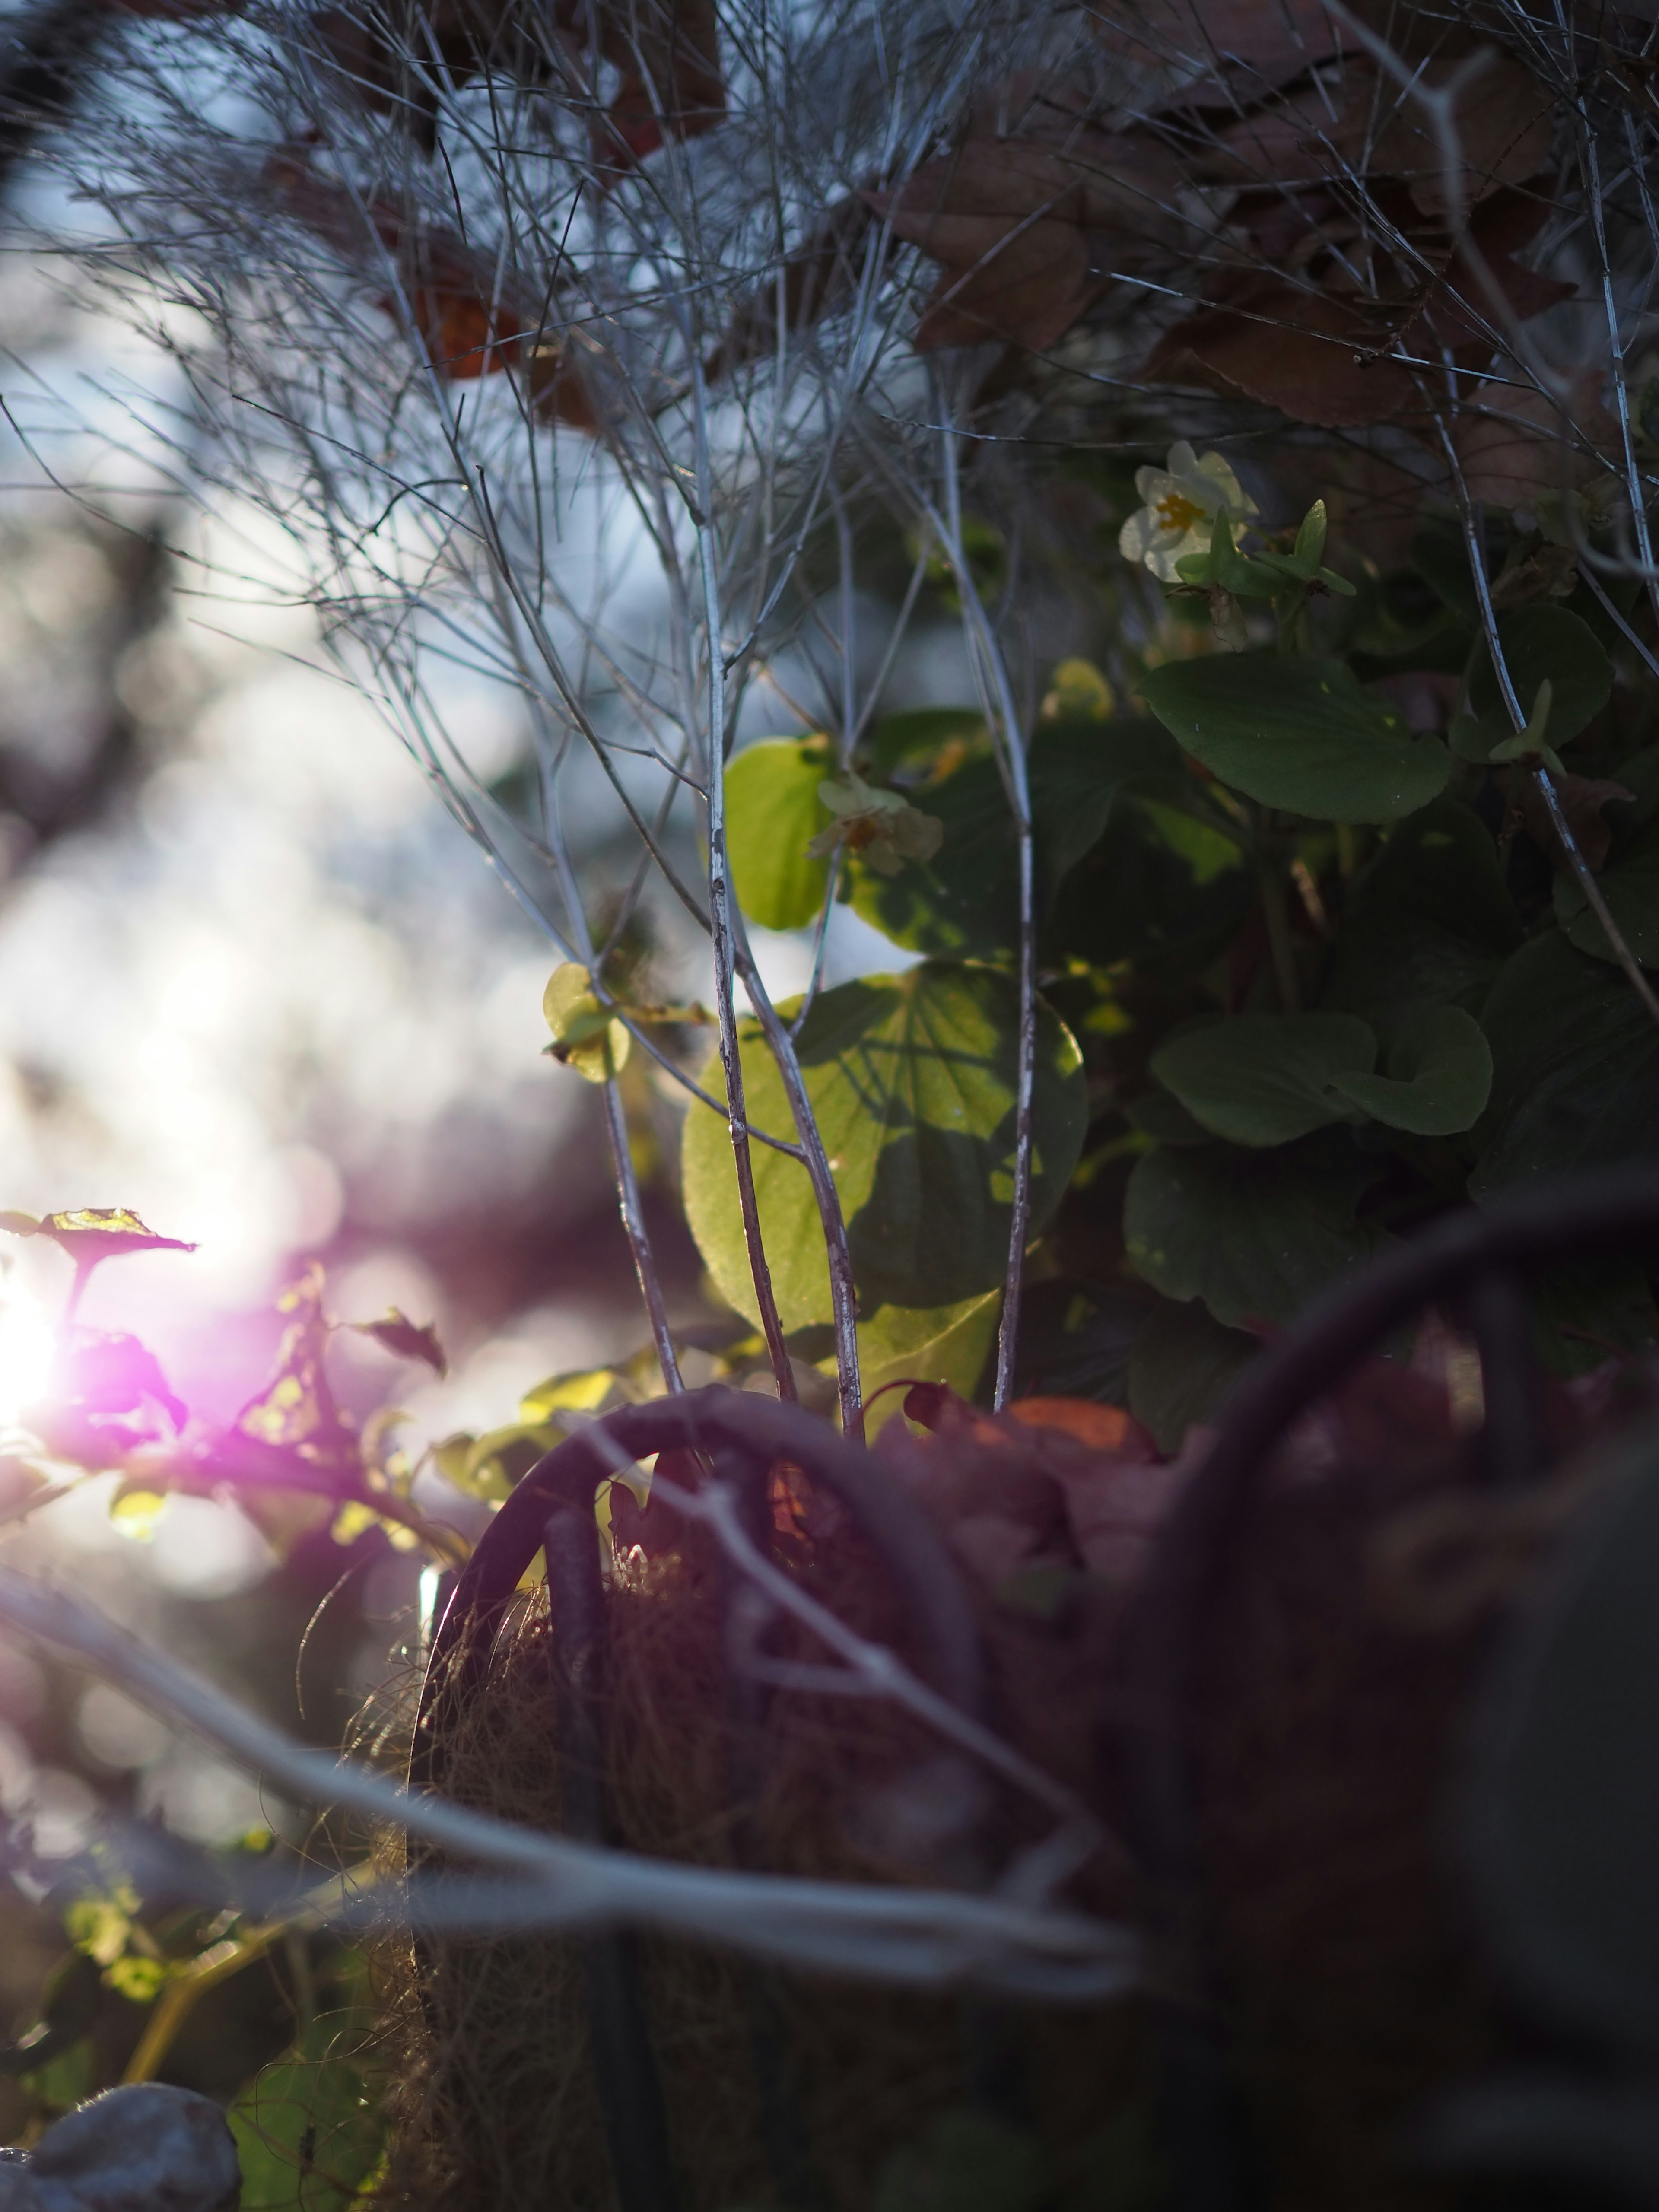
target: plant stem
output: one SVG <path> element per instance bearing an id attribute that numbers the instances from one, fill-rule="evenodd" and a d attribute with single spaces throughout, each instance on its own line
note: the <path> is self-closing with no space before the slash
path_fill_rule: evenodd
<path id="1" fill-rule="evenodd" d="M 633 1160 L 618 1079 L 613 1071 L 603 1085 L 607 1124 L 617 1182 L 620 1215 L 629 1245 L 664 1382 L 671 1392 L 683 1391 L 684 1385 L 644 1219 L 639 1187 Z"/>
<path id="2" fill-rule="evenodd" d="M 1540 764 L 1531 770 L 1570 867 L 1602 929 L 1619 965 L 1646 1011 L 1659 1024 L 1659 1001 L 1607 905 L 1594 874 L 1579 848 L 1547 769 Z M 1517 736 L 1527 729 L 1528 717 L 1516 690 L 1499 636 L 1474 510 L 1457 453 L 1443 417 L 1436 416 L 1437 426 L 1455 487 L 1467 550 L 1484 632 L 1504 705 Z"/>
<path id="3" fill-rule="evenodd" d="M 1273 863 L 1264 858 L 1258 860 L 1258 879 L 1272 963 L 1282 1012 L 1294 1015 L 1301 1011 L 1301 995 L 1283 878 Z"/>
<path id="4" fill-rule="evenodd" d="M 708 673 L 707 811 L 709 896 L 720 1053 L 725 1079 L 727 1115 L 743 1228 L 763 1337 L 781 1397 L 793 1401 L 799 1397 L 765 1253 L 754 1180 L 735 1008 L 735 943 L 725 816 L 724 763 L 726 726 L 725 673 L 712 530 L 700 520 L 696 532 L 704 598 Z"/>

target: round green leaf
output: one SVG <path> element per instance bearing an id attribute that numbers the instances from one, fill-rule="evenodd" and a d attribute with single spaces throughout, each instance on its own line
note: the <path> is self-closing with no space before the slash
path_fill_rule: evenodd
<path id="1" fill-rule="evenodd" d="M 1613 671 L 1609 657 L 1584 622 L 1561 607 L 1547 604 L 1512 610 L 1497 617 L 1498 641 L 1522 709 L 1531 714 L 1542 682 L 1551 682 L 1551 700 L 1544 740 L 1557 749 L 1572 740 L 1606 705 L 1611 692 Z M 1490 653 L 1483 647 L 1472 675 L 1469 691 L 1471 717 L 1461 720 L 1456 748 L 1468 758 L 1485 761 L 1492 745 L 1506 741 L 1515 733 L 1504 707 Z"/>
<path id="2" fill-rule="evenodd" d="M 1341 1103 L 1331 1096 L 1334 1079 L 1344 1075 L 1367 1074 L 1375 1064 L 1378 1044 L 1367 1024 L 1345 1013 L 1308 1013 L 1291 1016 L 1243 1016 L 1211 1023 L 1169 1040 L 1152 1057 L 1152 1073 L 1204 1128 L 1236 1144 L 1255 1147 L 1277 1146 L 1346 1117 Z"/>
<path id="3" fill-rule="evenodd" d="M 1470 1129 L 1486 1108 L 1492 1088 L 1493 1066 L 1491 1048 L 1477 1021 L 1461 1007 L 1449 1006 L 1426 1010 L 1402 1026 L 1387 1057 L 1388 1073 L 1344 1073 L 1333 1078 L 1332 1089 L 1342 1098 L 1384 1126 L 1421 1135 L 1447 1135 Z"/>
<path id="4" fill-rule="evenodd" d="M 1410 815 L 1437 796 L 1450 775 L 1450 757 L 1438 738 L 1413 736 L 1401 716 L 1368 695 L 1340 661 L 1279 654 L 1220 654 L 1169 664 L 1143 678 L 1140 695 L 1182 746 L 1229 786 L 1260 803 L 1310 817 L 1344 823 L 1383 823 Z"/>
<path id="5" fill-rule="evenodd" d="M 806 926 L 817 917 L 825 896 L 829 862 L 808 854 L 807 846 L 831 818 L 818 793 L 819 784 L 836 772 L 832 750 L 823 738 L 765 740 L 738 753 L 726 771 L 726 840 L 732 884 L 742 912 L 761 927 L 781 931 Z"/>
<path id="6" fill-rule="evenodd" d="M 1619 969 L 1583 955 L 1556 930 L 1528 940 L 1504 965 L 1480 1017 L 1494 1057 L 1491 1103 L 1481 1126 L 1484 1151 L 1469 1182 L 1473 1198 L 1534 1176 L 1653 1156 L 1659 1122 L 1659 1031 Z"/>
<path id="7" fill-rule="evenodd" d="M 883 1303 L 911 1309 L 950 1307 L 999 1286 L 1006 1264 L 1012 1182 L 1019 996 L 1012 980 L 994 971 L 928 961 L 901 976 L 866 978 L 822 994 L 797 1040 L 802 1070 L 846 1214 L 860 1302 L 867 1316 Z M 789 1331 L 831 1319 L 829 1275 L 817 1207 L 803 1164 L 759 1145 L 752 1153 L 763 1238 L 783 1325 Z M 752 1319 L 757 1315 L 726 1124 L 716 1114 L 694 1103 L 686 1121 L 683 1158 L 686 1213 L 700 1250 L 723 1296 Z M 1033 1231 L 1054 1209 L 1077 1162 L 1087 1118 L 1086 1088 L 1076 1042 L 1050 1011 L 1040 1009 L 1034 1107 Z M 755 1023 L 743 1024 L 739 1042 L 750 1125 L 792 1139 L 794 1128 L 776 1067 Z M 717 1058 L 702 1077 L 716 1096 L 722 1080 Z"/>
<path id="8" fill-rule="evenodd" d="M 1634 837 L 1598 882 L 1616 927 L 1638 961 L 1644 967 L 1659 968 L 1659 815 Z M 1554 890 L 1554 909 L 1572 943 L 1580 950 L 1609 963 L 1618 959 L 1601 922 L 1590 908 L 1577 879 L 1564 874 L 1557 876 Z"/>
<path id="9" fill-rule="evenodd" d="M 1261 1348 L 1255 1337 L 1218 1323 L 1200 1300 L 1179 1304 L 1163 1298 L 1156 1303 L 1134 1338 L 1127 1364 L 1128 1405 L 1135 1418 L 1150 1429 L 1161 1451 L 1177 1453 L 1190 1425 L 1211 1422 L 1235 1380 Z"/>
<path id="10" fill-rule="evenodd" d="M 1456 1003 L 1476 1014 L 1504 960 L 1522 942 L 1522 923 L 1505 884 L 1493 835 L 1471 808 L 1460 801 L 1443 798 L 1391 831 L 1381 854 L 1348 888 L 1322 1002 L 1328 1009 L 1356 1013 L 1371 1024 L 1386 1044 L 1402 1024 L 1425 1006 Z"/>
<path id="11" fill-rule="evenodd" d="M 1349 1132 L 1330 1130 L 1281 1150 L 1252 1153 L 1220 1146 L 1155 1150 L 1138 1161 L 1127 1184 L 1124 1216 L 1125 1247 L 1136 1270 L 1153 1288 L 1180 1302 L 1201 1297 L 1215 1318 L 1230 1327 L 1289 1322 L 1318 1296 L 1365 1261 L 1379 1247 L 1379 1235 L 1353 1219 L 1357 1201 L 1387 1163 L 1358 1152 Z"/>
<path id="12" fill-rule="evenodd" d="M 851 854 L 846 870 L 851 902 L 859 914 L 896 943 L 930 955 L 1011 962 L 1017 957 L 1018 937 L 1018 859 L 1013 817 L 1000 770 L 989 755 L 980 754 L 911 794 L 916 805 L 942 822 L 941 849 L 929 860 L 883 877 Z M 1047 910 L 1062 878 L 1102 836 L 1121 788 L 1133 781 L 1180 774 L 1179 757 L 1163 729 L 1148 720 L 1060 724 L 1039 732 L 1027 763 L 1042 908 Z"/>

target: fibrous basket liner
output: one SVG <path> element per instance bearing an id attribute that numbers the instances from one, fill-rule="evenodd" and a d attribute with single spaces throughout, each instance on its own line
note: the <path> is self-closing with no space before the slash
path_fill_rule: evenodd
<path id="1" fill-rule="evenodd" d="M 1506 2011 L 1465 1906 L 1454 1844 L 1453 1794 L 1468 1752 L 1472 1698 L 1495 1634 L 1596 1483 L 1595 1462 L 1574 1462 L 1544 1484 L 1514 1492 L 1470 1488 L 1466 1457 L 1451 1445 L 1348 1462 L 1323 1480 L 1270 1486 L 1233 1558 L 1207 1649 L 1200 1744 L 1205 1844 L 1230 2061 L 1277 2212 L 1420 2212 L 1468 2200 L 1459 2185 L 1431 2172 L 1416 2156 L 1412 2138 L 1437 2100 L 1481 2075 L 1507 2046 Z"/>
<path id="2" fill-rule="evenodd" d="M 881 2161 L 943 2112 L 973 2104 L 1039 2129 L 1063 2159 L 1124 2101 L 1139 2067 L 1139 2033 L 1122 2007 L 1079 2014 L 779 1972 L 681 1942 L 647 1937 L 636 1948 L 684 2204 L 691 2212 L 784 2200 L 766 2142 L 779 2136 L 820 2205 L 866 2212 Z M 1005 1811 L 968 1766 L 881 1699 L 778 1692 L 747 1752 L 750 1802 L 737 1803 L 718 1568 L 699 1534 L 675 1529 L 673 1552 L 624 1553 L 607 1590 L 609 1650 L 602 1700 L 609 1742 L 607 1780 L 618 1841 L 647 1854 L 714 1866 L 745 1863 L 805 1876 L 981 1885 L 1012 1839 Z M 479 1942 L 433 1939 L 386 1960 L 385 1984 L 395 2062 L 394 2150 L 386 2200 L 430 2212 L 609 2212 L 615 2202 L 586 2033 L 579 1955 L 570 1942 L 538 1934 Z M 442 1712 L 442 1786 L 463 1802 L 549 1831 L 560 1828 L 557 1698 L 545 1586 L 520 1594 L 477 1692 Z M 798 1571 L 850 1624 L 915 1657 L 874 1559 L 845 1527 L 817 1554 L 801 1545 Z M 768 1648 L 822 1664 L 823 1653 L 784 1629 Z M 757 2042 L 775 2087 L 767 2111 L 757 2087 Z"/>

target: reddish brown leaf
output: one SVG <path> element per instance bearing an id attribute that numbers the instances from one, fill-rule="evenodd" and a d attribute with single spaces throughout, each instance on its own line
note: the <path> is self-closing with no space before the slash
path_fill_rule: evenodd
<path id="1" fill-rule="evenodd" d="M 1389 356 L 1389 332 L 1367 319 L 1364 306 L 1267 277 L 1237 287 L 1235 304 L 1202 308 L 1167 332 L 1139 372 L 1146 380 L 1195 384 L 1242 395 L 1279 409 L 1292 419 L 1334 428 L 1358 427 L 1395 419 L 1411 405 L 1415 388 L 1411 371 Z"/>
<path id="2" fill-rule="evenodd" d="M 501 277 L 496 264 L 437 227 L 411 233 L 404 210 L 380 198 L 361 200 L 345 186 L 316 173 L 305 150 L 289 148 L 269 157 L 263 179 L 284 210 L 336 250 L 349 265 L 390 257 L 398 269 L 409 314 L 434 367 L 449 380 L 467 380 L 512 369 L 522 376 L 535 414 L 544 422 L 560 421 L 593 434 L 599 424 L 590 395 L 562 337 Z M 378 304 L 391 316 L 403 311 L 396 297 L 383 295 Z"/>
<path id="3" fill-rule="evenodd" d="M 1024 1426 L 1062 1435 L 1093 1451 L 1113 1453 L 1148 1461 L 1157 1457 L 1157 1448 L 1151 1433 L 1124 1408 L 1077 1398 L 1038 1396 L 1016 1401 L 1006 1407 L 1007 1419 Z"/>
<path id="4" fill-rule="evenodd" d="M 714 0 L 556 0 L 543 18 L 525 15 L 501 0 L 395 0 L 390 16 L 366 23 L 344 9 L 325 9 L 313 19 L 313 34 L 325 60 L 350 82 L 366 105 L 398 116 L 424 145 L 434 143 L 436 97 L 431 58 L 457 83 L 497 72 L 520 85 L 561 85 L 581 99 L 595 117 L 592 131 L 594 160 L 613 173 L 631 167 L 669 137 L 690 138 L 716 125 L 726 111 L 726 89 L 720 69 Z M 593 52 L 620 72 L 622 82 L 603 114 L 590 76 Z"/>
<path id="5" fill-rule="evenodd" d="M 726 89 L 720 67 L 717 18 L 712 0 L 637 0 L 632 9 L 614 5 L 600 10 L 600 52 L 623 70 L 623 82 L 593 134 L 594 158 L 614 167 L 630 166 L 659 147 L 667 137 L 690 138 L 717 126 L 726 110 Z"/>
<path id="6" fill-rule="evenodd" d="M 915 337 L 922 349 L 1001 338 L 1038 351 L 1055 343 L 1106 287 L 1112 266 L 1135 269 L 1167 259 L 1170 249 L 1188 240 L 1188 227 L 1173 204 L 1182 177 L 1174 155 L 1152 143 L 1078 130 L 1065 146 L 1032 139 L 971 137 L 953 154 L 926 165 L 897 190 L 864 195 L 869 205 L 889 222 L 895 234 L 940 262 L 944 270 Z"/>
<path id="7" fill-rule="evenodd" d="M 1460 92 L 1454 118 L 1458 156 L 1455 196 L 1449 203 L 1440 140 L 1431 112 L 1414 97 L 1399 91 L 1379 131 L 1369 112 L 1363 116 L 1351 106 L 1340 143 L 1370 173 L 1404 179 L 1418 207 L 1442 222 L 1465 215 L 1501 186 L 1522 185 L 1542 168 L 1549 155 L 1553 131 L 1553 96 L 1518 60 L 1496 56 Z M 1448 81 L 1461 65 L 1443 58 L 1426 63 L 1416 82 L 1431 93 Z"/>
<path id="8" fill-rule="evenodd" d="M 1182 86 L 1180 104 L 1192 105 L 1212 89 L 1237 98 L 1287 83 L 1334 52 L 1338 37 L 1330 15 L 1318 0 L 1132 0 L 1132 4 L 1106 5 L 1097 13 L 1097 34 L 1109 49 L 1131 60 L 1199 67 L 1206 73 L 1199 87 Z"/>
<path id="9" fill-rule="evenodd" d="M 1528 507 L 1543 493 L 1579 489 L 1597 471 L 1597 452 L 1616 452 L 1617 424 L 1601 401 L 1599 374 L 1584 379 L 1565 408 L 1530 386 L 1495 383 L 1471 394 L 1457 423 L 1455 442 L 1469 496 L 1502 507 Z"/>
<path id="10" fill-rule="evenodd" d="M 1613 800 L 1632 802 L 1635 794 L 1615 781 L 1556 772 L 1552 777 L 1555 792 L 1581 854 L 1592 871 L 1600 871 L 1607 858 L 1613 834 L 1601 811 Z M 1528 773 L 1515 779 L 1519 787 L 1514 794 L 1528 836 L 1548 854 L 1556 868 L 1569 873 L 1571 866 L 1534 777 Z"/>

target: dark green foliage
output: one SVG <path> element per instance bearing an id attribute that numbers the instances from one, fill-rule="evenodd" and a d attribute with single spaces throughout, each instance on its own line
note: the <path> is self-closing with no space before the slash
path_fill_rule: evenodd
<path id="1" fill-rule="evenodd" d="M 1080 1155 L 1082 1075 L 1067 1076 L 1065 1141 L 1039 1129 L 1036 1224 L 1053 1214 L 1070 1160 L 1084 1158 L 1022 1319 L 1021 1389 L 1128 1402 L 1168 1448 L 1213 1409 L 1264 1328 L 1286 1326 L 1407 1226 L 1523 1179 L 1652 1152 L 1659 1127 L 1659 1039 L 1531 791 L 1529 764 L 1487 760 L 1511 738 L 1458 525 L 1440 518 L 1419 530 L 1409 563 L 1304 614 L 1280 539 L 1246 546 L 1222 525 L 1171 611 L 1213 584 L 1274 615 L 1280 648 L 1182 653 L 1174 623 L 1134 687 L 1152 719 L 1104 713 L 1110 695 L 1086 665 L 1103 711 L 1040 722 L 1029 739 L 1038 961 L 1086 1070 L 1096 1126 Z M 933 956 L 921 977 L 829 993 L 806 1024 L 807 1075 L 846 1201 L 866 1324 L 893 1347 L 935 1335 L 1001 1279 L 1018 945 L 1018 848 L 1003 769 L 981 714 L 965 706 L 891 716 L 864 745 L 860 769 L 943 826 L 933 856 L 881 873 L 848 847 L 842 895 L 897 945 Z M 1497 635 L 1524 712 L 1551 687 L 1540 743 L 1576 748 L 1561 796 L 1636 957 L 1659 963 L 1659 746 L 1642 750 L 1625 637 L 1539 537 L 1488 530 L 1494 584 L 1526 604 L 1503 605 Z M 1540 1281 L 1534 1305 L 1543 1356 L 1562 1374 L 1651 1339 L 1656 1310 L 1644 1277 L 1589 1266 Z M 811 740 L 755 749 L 733 769 L 733 848 L 787 874 L 810 833 Z M 814 1208 L 802 1169 L 771 1153 L 756 1155 L 763 1220 L 786 1326 L 822 1323 L 830 1310 Z M 691 1224 L 725 1295 L 753 1310 L 724 1133 L 711 1115 L 693 1114 L 685 1152 Z M 821 872 L 789 903 L 749 861 L 755 918 L 805 920 L 823 890 Z M 788 1134 L 781 1094 L 764 1054 L 752 1047 L 752 1117 Z M 764 758 L 794 781 L 756 817 Z M 1043 1065 L 1052 1085 L 1063 1030 L 1045 1014 Z"/>

